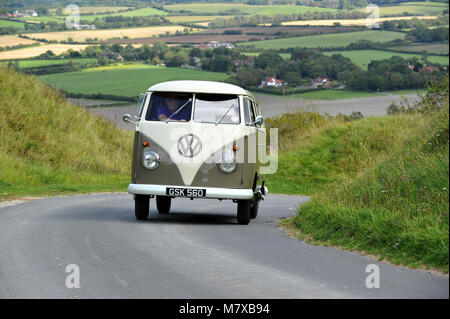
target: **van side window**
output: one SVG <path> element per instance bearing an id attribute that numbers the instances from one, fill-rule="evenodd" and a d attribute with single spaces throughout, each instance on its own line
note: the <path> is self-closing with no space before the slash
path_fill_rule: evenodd
<path id="1" fill-rule="evenodd" d="M 252 104 L 254 103 L 250 100 L 244 99 L 244 113 L 245 121 L 246 125 L 250 125 L 252 126 L 254 125 L 255 117 Z"/>

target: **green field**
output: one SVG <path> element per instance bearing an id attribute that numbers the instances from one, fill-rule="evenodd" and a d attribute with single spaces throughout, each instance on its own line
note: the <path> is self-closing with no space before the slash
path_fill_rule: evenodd
<path id="1" fill-rule="evenodd" d="M 387 16 L 400 15 L 407 11 L 409 14 L 420 15 L 435 15 L 440 14 L 446 9 L 448 9 L 448 3 L 428 2 L 429 3 L 421 2 L 408 2 L 404 3 L 394 6 L 380 6 L 380 17 Z M 362 9 L 364 13 L 365 9 Z"/>
<path id="2" fill-rule="evenodd" d="M 290 14 L 294 13 L 317 12 L 327 11 L 332 12 L 337 11 L 337 9 L 304 6 L 278 5 L 252 5 L 229 3 L 193 3 L 189 4 L 179 4 L 163 6 L 166 11 L 179 12 L 184 11 L 199 14 L 216 14 L 222 12 L 234 12 L 244 14 L 249 14 L 253 15 L 257 14 L 262 15 Z"/>
<path id="3" fill-rule="evenodd" d="M 31 60 L 23 60 L 17 61 L 18 63 L 19 68 L 27 68 L 45 66 L 68 63 L 70 62 L 75 63 L 85 64 L 90 63 L 96 63 L 98 59 L 92 58 L 83 58 L 81 59 L 53 59 L 37 60 L 39 59 Z M 8 64 L 8 62 L 3 60 L 0 64 Z"/>
<path id="4" fill-rule="evenodd" d="M 0 19 L 0 28 L 14 27 L 17 28 L 24 28 L 24 23 L 13 21 L 8 20 L 4 19 Z"/>
<path id="5" fill-rule="evenodd" d="M 360 40 L 367 40 L 375 42 L 388 42 L 397 39 L 404 39 L 405 33 L 386 31 L 359 31 L 357 32 L 352 32 L 333 34 L 329 34 L 309 36 L 298 37 L 279 39 L 259 41 L 240 43 L 239 46 L 250 46 L 254 45 L 256 48 L 271 49 L 275 49 L 295 47 L 308 47 L 312 48 L 327 47 L 344 47 Z"/>
<path id="6" fill-rule="evenodd" d="M 38 77 L 48 83 L 58 88 L 74 93 L 93 94 L 97 93 L 117 95 L 132 97 L 136 96 L 147 89 L 152 85 L 160 82 L 172 80 L 200 80 L 223 81 L 228 75 L 224 73 L 209 72 L 180 68 L 171 68 L 143 65 L 125 65 L 121 66 L 112 66 L 88 69 L 79 72 L 52 74 Z"/>
<path id="7" fill-rule="evenodd" d="M 421 54 L 398 53 L 389 51 L 371 50 L 353 50 L 349 51 L 339 51 L 325 52 L 323 53 L 330 56 L 333 54 L 338 53 L 352 60 L 356 64 L 362 68 L 366 70 L 369 63 L 374 60 L 382 60 L 391 58 L 393 56 L 400 56 L 406 59 L 414 57 L 421 58 Z M 438 56 L 428 55 L 428 61 L 445 65 L 449 65 L 449 57 L 442 56 Z"/>
<path id="8" fill-rule="evenodd" d="M 430 54 L 444 54 L 448 55 L 449 53 L 449 47 L 448 43 L 431 44 L 427 44 L 425 43 L 423 44 L 415 44 L 402 46 L 392 47 L 388 49 L 392 50 L 396 50 L 413 52 L 420 53 L 424 51 L 425 51 Z"/>
<path id="9" fill-rule="evenodd" d="M 80 15 L 80 20 L 84 20 L 91 21 L 95 20 L 97 18 L 102 18 L 108 16 L 124 16 L 131 17 L 142 16 L 163 15 L 167 15 L 168 13 L 164 11 L 149 7 L 147 8 L 138 9 L 136 10 L 126 11 L 109 14 L 84 15 Z M 18 18 L 24 21 L 49 22 L 53 21 L 56 22 L 63 22 L 67 19 L 67 15 L 47 15 L 49 16 L 28 17 Z"/>

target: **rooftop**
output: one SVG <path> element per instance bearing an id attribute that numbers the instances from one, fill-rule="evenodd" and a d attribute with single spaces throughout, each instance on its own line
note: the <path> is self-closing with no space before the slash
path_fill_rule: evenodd
<path id="1" fill-rule="evenodd" d="M 180 92 L 199 93 L 222 94 L 248 95 L 252 96 L 252 94 L 246 90 L 238 86 L 222 82 L 208 81 L 181 80 L 179 81 L 171 81 L 159 83 L 154 85 L 148 89 L 148 91 L 155 92 Z"/>

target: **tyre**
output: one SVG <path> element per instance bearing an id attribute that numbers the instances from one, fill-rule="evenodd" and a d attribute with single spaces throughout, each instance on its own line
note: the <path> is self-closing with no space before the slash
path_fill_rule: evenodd
<path id="1" fill-rule="evenodd" d="M 237 220 L 239 224 L 243 225 L 247 225 L 250 221 L 250 200 L 239 200 L 237 206 Z"/>
<path id="2" fill-rule="evenodd" d="M 171 204 L 171 199 L 170 197 L 162 196 L 156 196 L 156 203 L 157 209 L 160 214 L 167 214 L 170 212 Z"/>
<path id="3" fill-rule="evenodd" d="M 255 198 L 252 203 L 251 207 L 250 208 L 250 217 L 251 219 L 255 219 L 256 218 L 258 214 L 259 206 L 261 200 Z"/>
<path id="4" fill-rule="evenodd" d="M 135 195 L 135 215 L 137 220 L 145 220 L 148 218 L 149 212 L 149 205 L 150 197 L 147 195 Z"/>

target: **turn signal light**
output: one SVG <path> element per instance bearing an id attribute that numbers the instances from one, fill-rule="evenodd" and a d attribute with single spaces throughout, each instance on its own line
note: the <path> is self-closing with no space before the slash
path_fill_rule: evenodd
<path id="1" fill-rule="evenodd" d="M 142 144 L 144 147 L 149 146 L 149 143 L 146 141 L 145 140 Z"/>

